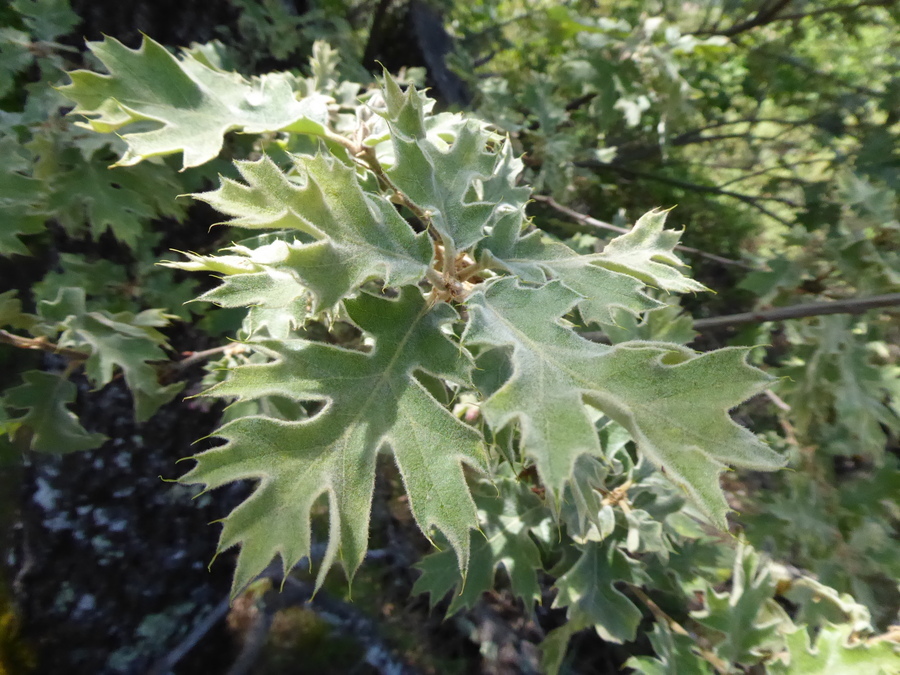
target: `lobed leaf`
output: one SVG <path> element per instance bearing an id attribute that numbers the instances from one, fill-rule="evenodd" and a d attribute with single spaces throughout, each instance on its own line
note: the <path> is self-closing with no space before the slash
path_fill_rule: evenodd
<path id="1" fill-rule="evenodd" d="M 246 399 L 278 394 L 299 401 L 325 401 L 325 407 L 310 419 L 290 423 L 265 417 L 246 417 L 227 424 L 217 433 L 228 443 L 194 457 L 198 463 L 180 481 L 204 484 L 208 489 L 246 478 L 259 480 L 257 490 L 224 520 L 219 551 L 241 544 L 232 591 L 239 592 L 278 554 L 286 571 L 310 554 L 310 510 L 319 495 L 327 494 L 331 515 L 328 547 L 318 577 L 318 585 L 337 557 L 351 577 L 365 556 L 377 452 L 384 446 L 391 447 L 405 484 L 414 517 L 426 536 L 432 526 L 441 531 L 455 551 L 459 570 L 464 576 L 469 564 L 469 531 L 478 526 L 475 509 L 462 469 L 462 463 L 484 468 L 485 456 L 479 433 L 458 420 L 426 390 L 413 374 L 418 370 L 455 381 L 467 381 L 470 363 L 442 331 L 442 326 L 457 317 L 447 304 L 429 308 L 418 289 L 408 286 L 395 302 L 366 295 L 343 302 L 352 321 L 375 338 L 375 349 L 369 354 L 302 340 L 260 342 L 277 360 L 269 364 L 238 367 L 230 379 L 208 391 L 209 395 Z"/>
<path id="2" fill-rule="evenodd" d="M 395 153 L 395 164 L 386 171 L 393 184 L 413 203 L 427 215 L 436 230 L 448 245 L 457 250 L 467 249 L 486 235 L 486 229 L 504 215 L 513 212 L 522 214 L 530 193 L 529 188 L 515 187 L 515 180 L 522 169 L 521 162 L 513 157 L 509 141 L 503 142 L 496 152 L 488 147 L 495 142 L 495 135 L 486 130 L 482 122 L 458 116 L 443 130 L 453 136 L 450 143 L 439 134 L 429 133 L 426 126 L 422 96 L 411 86 L 403 94 L 395 80 L 385 73 L 384 93 L 387 106 L 386 116 Z"/>
<path id="3" fill-rule="evenodd" d="M 731 421 L 728 410 L 760 391 L 772 378 L 745 363 L 746 349 L 724 349 L 705 354 L 667 343 L 633 342 L 610 347 L 588 342 L 558 320 L 578 302 L 579 296 L 556 280 L 536 289 L 521 287 L 513 278 L 496 281 L 469 297 L 470 321 L 462 338 L 465 343 L 511 348 L 512 376 L 482 406 L 483 415 L 495 431 L 515 420 L 520 424 L 523 452 L 535 461 L 540 477 L 551 494 L 560 495 L 579 455 L 601 455 L 597 434 L 584 406 L 589 403 L 628 429 L 642 453 L 685 490 L 718 527 L 726 527 L 727 504 L 717 478 L 726 465 L 765 469 L 780 468 L 784 460 L 747 430 Z"/>
<path id="4" fill-rule="evenodd" d="M 537 574 L 542 565 L 539 551 L 529 532 L 550 516 L 549 512 L 541 501 L 522 483 L 506 479 L 492 484 L 482 483 L 473 490 L 478 513 L 480 531 L 471 533 L 469 574 L 463 578 L 451 551 L 442 551 L 428 555 L 416 567 L 423 572 L 413 588 L 413 593 L 430 593 L 432 607 L 453 588 L 458 587 L 452 598 L 448 611 L 448 615 L 474 606 L 483 593 L 492 590 L 496 567 L 502 566 L 507 574 L 514 594 L 524 600 L 527 609 L 541 597 Z"/>
<path id="5" fill-rule="evenodd" d="M 237 162 L 238 168 L 246 184 L 225 178 L 217 191 L 193 195 L 233 218 L 227 224 L 254 229 L 292 229 L 315 240 L 308 244 L 291 244 L 280 267 L 293 269 L 301 280 L 314 294 L 316 299 L 314 311 L 332 306 L 367 280 L 379 277 L 387 283 L 399 285 L 418 282 L 424 275 L 433 253 L 427 233 L 415 233 L 385 198 L 364 192 L 360 186 L 354 169 L 327 155 L 320 154 L 315 156 L 295 155 L 293 159 L 302 183 L 290 179 L 267 156 L 255 162 Z"/>
<path id="6" fill-rule="evenodd" d="M 15 428 L 26 426 L 32 430 L 30 448 L 35 451 L 58 454 L 98 448 L 107 438 L 101 434 L 88 432 L 81 426 L 76 415 L 69 410 L 67 405 L 74 402 L 76 397 L 76 388 L 74 384 L 55 374 L 38 371 L 27 371 L 22 376 L 24 383 L 7 391 L 2 401 L 7 408 L 28 410 L 25 414 L 6 421 L 14 423 Z"/>
<path id="7" fill-rule="evenodd" d="M 60 92 L 77 103 L 72 113 L 86 116 L 89 128 L 102 133 L 120 131 L 129 148 L 116 165 L 129 166 L 154 156 L 183 152 L 183 167 L 198 166 L 216 157 L 222 148 L 224 135 L 231 130 L 257 134 L 284 130 L 322 135 L 328 118 L 327 98 L 318 94 L 297 100 L 290 73 L 274 73 L 247 80 L 237 74 L 213 68 L 191 52 L 183 52 L 180 58 L 173 56 L 160 44 L 145 36 L 140 47 L 134 51 L 113 38 L 107 37 L 101 42 L 88 42 L 88 47 L 109 71 L 106 75 L 80 70 L 69 73 L 71 84 L 61 87 Z M 159 124 L 154 130 L 129 130 L 128 125 L 145 121 Z"/>

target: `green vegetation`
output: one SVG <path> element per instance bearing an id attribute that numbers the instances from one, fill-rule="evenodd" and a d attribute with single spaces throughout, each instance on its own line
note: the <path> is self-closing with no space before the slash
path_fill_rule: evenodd
<path id="1" fill-rule="evenodd" d="M 64 453 L 101 447 L 106 437 L 85 429 L 71 408 L 81 381 L 98 390 L 121 375 L 132 394 L 135 420 L 144 421 L 182 392 L 186 367 L 207 360 L 204 395 L 230 403 L 216 436 L 225 442 L 195 456 L 180 481 L 209 490 L 247 479 L 255 490 L 223 520 L 219 551 L 238 550 L 231 596 L 264 612 L 254 580 L 290 576 L 313 591 L 335 587 L 329 572 L 337 562 L 351 581 L 367 557 L 379 455 L 391 457 L 400 475 L 389 488 L 431 545 L 413 590 L 452 616 L 474 611 L 494 591 L 516 600 L 544 633 L 540 662 L 545 672 L 599 672 L 575 636 L 588 629 L 618 649 L 618 663 L 639 673 L 900 673 L 900 455 L 900 290 L 898 8 L 889 2 L 488 2 L 435 4 L 456 44 L 440 64 L 471 97 L 470 110 L 457 111 L 443 102 L 434 53 L 425 58 L 436 98 L 426 91 L 422 69 L 366 73 L 398 8 L 384 2 L 367 25 L 367 3 L 329 2 L 299 17 L 277 2 L 238 2 L 246 45 L 164 46 L 147 37 L 133 49 L 110 36 L 81 52 L 64 41 L 79 21 L 64 0 L 19 0 L 3 10 L 7 27 L 0 31 L 0 143 L 7 159 L 0 175 L 0 245 L 6 288 L 0 288 L 0 459 L 13 463 L 30 452 Z M 314 642 L 359 660 L 306 610 L 280 608 L 280 628 L 268 637 L 291 652 Z M 161 221 L 190 222 L 188 194 L 221 214 L 223 229 L 174 237 Z M 168 346 L 176 323 L 223 345 L 179 360 Z M 245 76 L 234 71 L 300 55 L 309 54 L 305 67 Z M 788 320 L 768 320 L 767 310 L 812 304 Z M 704 320 L 739 311 L 755 312 L 748 322 Z M 316 627 L 302 642 L 283 634 L 298 625 Z M 266 656 L 274 672 L 291 655 Z"/>

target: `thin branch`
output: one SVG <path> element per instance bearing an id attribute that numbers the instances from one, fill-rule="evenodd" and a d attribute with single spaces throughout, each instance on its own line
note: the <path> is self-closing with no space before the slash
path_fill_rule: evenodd
<path id="1" fill-rule="evenodd" d="M 697 647 L 699 655 L 712 665 L 715 670 L 721 675 L 728 675 L 731 671 L 727 663 L 720 658 L 711 651 L 698 644 L 695 638 L 679 623 L 658 606 L 639 586 L 629 583 L 628 586 L 633 593 L 645 604 L 657 620 L 666 624 L 672 632 L 689 638 L 694 641 Z"/>
<path id="2" fill-rule="evenodd" d="M 719 195 L 739 200 L 784 225 L 790 226 L 791 222 L 775 213 L 768 208 L 758 203 L 761 200 L 776 201 L 796 209 L 796 204 L 789 200 L 777 197 L 759 197 L 722 189 L 718 187 L 692 183 L 656 174 L 649 173 L 616 164 L 611 164 L 593 160 L 574 162 L 576 166 L 598 170 L 607 170 L 636 178 L 641 178 L 670 185 L 695 192 Z"/>
<path id="3" fill-rule="evenodd" d="M 89 353 L 84 352 L 74 349 L 60 346 L 49 341 L 44 337 L 32 338 L 23 337 L 8 332 L 0 328 L 0 343 L 8 344 L 18 348 L 42 351 L 59 355 L 77 361 L 85 361 L 90 357 Z"/>
<path id="4" fill-rule="evenodd" d="M 704 330 L 753 323 L 760 323 L 772 321 L 781 321 L 789 319 L 836 314 L 860 314 L 872 309 L 893 307 L 900 306 L 900 293 L 825 302 L 809 303 L 752 312 L 695 320 L 693 325 L 695 330 Z"/>
<path id="5" fill-rule="evenodd" d="M 532 198 L 537 201 L 542 202 L 581 223 L 595 228 L 608 230 L 624 234 L 629 232 L 629 229 L 616 226 L 593 218 L 562 205 L 549 196 L 539 195 L 533 195 Z M 676 245 L 675 249 L 690 254 L 706 258 L 722 264 L 735 266 L 754 271 L 756 268 L 741 261 L 734 260 L 682 245 Z"/>
<path id="6" fill-rule="evenodd" d="M 183 370 L 195 364 L 209 359 L 222 354 L 236 354 L 248 351 L 249 349 L 244 343 L 234 342 L 225 345 L 205 350 L 192 353 L 185 358 L 172 364 L 172 368 L 177 371 Z"/>
<path id="7" fill-rule="evenodd" d="M 892 308 L 900 306 L 900 293 L 834 301 L 802 304 L 760 311 L 743 313 L 695 320 L 692 328 L 697 331 L 702 331 L 752 323 L 760 323 L 834 314 L 861 314 L 872 309 L 883 308 Z M 594 342 L 609 343 L 609 337 L 602 331 L 578 331 L 580 336 Z"/>
<path id="8" fill-rule="evenodd" d="M 229 599 L 225 598 L 212 608 L 204 618 L 197 623 L 194 627 L 176 647 L 153 665 L 146 675 L 167 675 L 178 663 L 228 612 L 230 605 Z"/>
<path id="9" fill-rule="evenodd" d="M 768 7 L 767 2 L 763 2 L 760 8 L 753 17 L 723 30 L 708 31 L 701 31 L 693 34 L 698 35 L 720 35 L 728 37 L 733 37 L 739 34 L 767 24 L 777 20 L 777 14 L 788 5 L 790 4 L 791 0 L 778 0 Z"/>

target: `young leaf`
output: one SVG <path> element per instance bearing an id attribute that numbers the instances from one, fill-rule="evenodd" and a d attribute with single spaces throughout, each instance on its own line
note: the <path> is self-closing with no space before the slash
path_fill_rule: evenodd
<path id="1" fill-rule="evenodd" d="M 38 371 L 28 371 L 23 374 L 24 383 L 7 391 L 2 402 L 7 408 L 28 410 L 27 414 L 10 420 L 18 426 L 28 426 L 32 432 L 30 448 L 35 451 L 60 454 L 97 448 L 107 439 L 101 434 L 87 432 L 80 424 L 77 417 L 66 407 L 76 399 L 76 385 L 55 374 Z"/>
<path id="2" fill-rule="evenodd" d="M 454 381 L 467 381 L 470 364 L 458 348 L 447 339 L 440 327 L 457 317 L 446 303 L 429 309 L 418 289 L 408 286 L 395 302 L 366 295 L 344 302 L 351 320 L 375 338 L 375 349 L 369 355 L 302 340 L 255 343 L 277 358 L 270 364 L 239 367 L 230 379 L 207 392 L 214 396 L 252 398 L 276 394 L 301 401 L 327 401 L 323 410 L 310 419 L 291 423 L 264 417 L 248 417 L 231 422 L 217 432 L 228 443 L 194 457 L 198 464 L 180 480 L 186 483 L 203 483 L 207 489 L 250 477 L 259 481 L 256 491 L 224 520 L 219 551 L 241 543 L 233 589 L 236 594 L 278 554 L 286 571 L 310 553 L 310 509 L 319 496 L 327 493 L 331 512 L 329 543 L 318 577 L 319 585 L 338 555 L 346 572 L 351 576 L 365 557 L 377 451 L 390 445 L 401 472 L 415 519 L 426 535 L 432 526 L 440 530 L 456 552 L 458 566 L 464 576 L 469 565 L 469 530 L 478 526 L 475 509 L 460 463 L 483 468 L 485 457 L 479 433 L 461 422 L 431 396 L 413 374 L 418 369 Z"/>
<path id="3" fill-rule="evenodd" d="M 728 410 L 761 390 L 771 379 L 745 362 L 745 350 L 725 349 L 699 355 L 689 349 L 663 343 L 625 343 L 611 348 L 586 341 L 558 321 L 580 298 L 556 280 L 536 289 L 525 288 L 509 277 L 492 283 L 468 298 L 470 320 L 463 337 L 464 342 L 512 348 L 513 374 L 509 380 L 481 406 L 486 419 L 495 430 L 518 419 L 525 454 L 533 459 L 548 491 L 559 496 L 579 455 L 600 453 L 597 434 L 583 404 L 588 402 L 628 429 L 643 453 L 677 483 L 681 485 L 718 527 L 726 527 L 727 505 L 717 477 L 728 464 L 772 470 L 783 465 L 782 458 L 729 418 Z"/>
<path id="4" fill-rule="evenodd" d="M 540 589 L 536 573 L 541 567 L 540 553 L 528 532 L 549 516 L 549 511 L 536 496 L 522 483 L 511 480 L 501 480 L 494 483 L 482 483 L 473 491 L 479 517 L 480 532 L 471 532 L 469 575 L 463 580 L 452 552 L 446 551 L 430 554 L 415 566 L 423 573 L 414 586 L 412 593 L 430 593 L 432 606 L 454 587 L 462 586 L 453 596 L 448 611 L 448 615 L 475 605 L 482 593 L 492 590 L 495 569 L 502 564 L 510 581 L 513 593 L 524 600 L 527 609 L 540 600 Z"/>
<path id="5" fill-rule="evenodd" d="M 159 128 L 148 131 L 121 133 L 129 148 L 117 164 L 121 166 L 133 165 L 149 157 L 182 152 L 184 168 L 198 166 L 216 157 L 220 152 L 225 134 L 233 129 L 251 134 L 288 130 L 299 133 L 322 134 L 328 117 L 327 98 L 319 95 L 297 100 L 289 73 L 274 73 L 247 80 L 236 74 L 213 69 L 190 53 L 183 53 L 179 60 L 158 43 L 145 36 L 139 49 L 131 50 L 115 39 L 107 37 L 101 42 L 89 42 L 88 46 L 109 71 L 108 76 L 81 70 L 69 73 L 72 83 L 60 88 L 60 92 L 77 103 L 72 113 L 87 116 L 89 128 L 102 133 L 117 131 L 133 123 L 146 120 L 159 123 Z"/>
<path id="6" fill-rule="evenodd" d="M 641 217 L 630 232 L 613 239 L 600 254 L 579 255 L 563 243 L 551 241 L 539 230 L 520 237 L 521 223 L 510 218 L 501 220 L 481 246 L 480 258 L 498 265 L 524 280 L 540 283 L 545 280 L 558 279 L 584 297 L 578 304 L 583 318 L 589 322 L 616 325 L 616 308 L 635 315 L 664 305 L 644 293 L 644 285 L 648 284 L 672 292 L 692 292 L 705 290 L 704 286 L 684 275 L 676 268 L 684 264 L 672 253 L 681 233 L 663 229 L 667 212 L 652 211 Z"/>
<path id="7" fill-rule="evenodd" d="M 513 159 L 509 142 L 504 142 L 498 152 L 489 151 L 487 144 L 495 138 L 481 122 L 457 116 L 450 128 L 454 138 L 450 144 L 440 136 L 426 131 L 422 97 L 411 85 L 404 95 L 391 75 L 385 73 L 384 93 L 388 109 L 386 115 L 396 156 L 395 164 L 387 172 L 392 182 L 411 201 L 429 216 L 435 229 L 458 250 L 466 249 L 480 240 L 496 217 L 524 206 L 530 193 L 529 189 L 515 187 L 514 180 L 521 171 L 521 163 Z"/>
<path id="8" fill-rule="evenodd" d="M 422 278 L 434 251 L 426 233 L 415 233 L 385 198 L 362 192 L 355 170 L 324 154 L 292 156 L 303 181 L 301 185 L 291 180 L 266 156 L 256 162 L 239 162 L 238 167 L 247 185 L 224 178 L 217 191 L 193 195 L 233 218 L 227 224 L 255 229 L 293 229 L 317 239 L 314 244 L 291 245 L 289 255 L 281 265 L 294 269 L 302 281 L 317 296 L 314 311 L 332 306 L 368 279 L 379 278 L 396 285 L 415 283 Z"/>

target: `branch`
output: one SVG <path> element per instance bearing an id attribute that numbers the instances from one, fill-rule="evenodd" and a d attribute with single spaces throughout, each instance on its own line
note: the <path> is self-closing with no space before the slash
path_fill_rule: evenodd
<path id="1" fill-rule="evenodd" d="M 752 18 L 734 25 L 727 29 L 719 31 L 701 31 L 694 34 L 696 35 L 720 35 L 728 37 L 732 37 L 742 33 L 778 20 L 777 14 L 788 5 L 790 4 L 791 0 L 778 0 L 768 7 L 767 2 L 763 2 L 760 8 Z"/>
<path id="2" fill-rule="evenodd" d="M 713 30 L 702 30 L 692 33 L 696 35 L 721 35 L 730 37 L 763 25 L 784 21 L 792 21 L 834 13 L 848 14 L 860 9 L 871 7 L 888 7 L 896 0 L 869 0 L 852 5 L 840 5 L 822 8 L 805 12 L 798 12 L 774 16 L 768 11 L 764 16 L 762 8 L 753 19 L 735 25 L 725 31 Z M 787 2 L 781 2 L 775 13 L 791 2 Z"/>
<path id="3" fill-rule="evenodd" d="M 535 201 L 542 202 L 581 223 L 595 228 L 609 230 L 620 233 L 629 233 L 629 229 L 616 226 L 593 218 L 562 205 L 549 196 L 539 195 L 531 196 Z M 706 258 L 723 264 L 735 266 L 754 271 L 756 268 L 743 262 L 730 259 L 693 248 L 681 245 L 675 245 L 676 250 Z"/>
<path id="4" fill-rule="evenodd" d="M 0 343 L 8 344 L 18 348 L 42 351 L 59 355 L 66 357 L 75 361 L 85 361 L 90 357 L 89 353 L 84 352 L 74 349 L 60 346 L 48 341 L 45 337 L 31 338 L 27 338 L 10 333 L 0 328 Z"/>
<path id="5" fill-rule="evenodd" d="M 835 314 L 861 314 L 871 309 L 893 307 L 900 306 L 900 293 L 825 302 L 809 303 L 752 312 L 695 320 L 693 325 L 696 330 L 705 330 L 751 323 L 761 323 L 771 321 L 780 321 L 797 318 Z"/>
<path id="6" fill-rule="evenodd" d="M 693 330 L 700 331 L 715 329 L 751 323 L 762 323 L 772 321 L 782 321 L 791 319 L 834 314 L 861 314 L 869 310 L 879 308 L 891 308 L 900 306 L 900 293 L 834 301 L 802 304 L 759 311 L 693 320 Z M 579 336 L 594 342 L 609 343 L 609 337 L 602 331 L 578 331 Z"/>
<path id="7" fill-rule="evenodd" d="M 576 166 L 601 170 L 609 170 L 625 175 L 659 182 L 692 191 L 730 197 L 745 203 L 784 225 L 790 226 L 791 222 L 758 203 L 761 199 L 781 202 L 796 209 L 797 205 L 786 199 L 775 197 L 756 197 L 723 189 L 719 187 L 686 182 L 660 175 L 648 173 L 615 164 L 610 164 L 592 160 L 574 162 Z"/>

